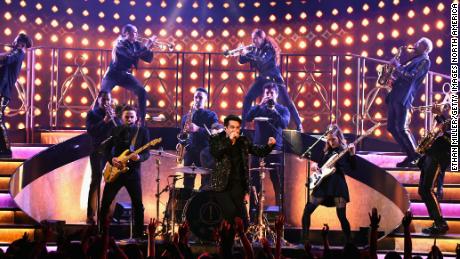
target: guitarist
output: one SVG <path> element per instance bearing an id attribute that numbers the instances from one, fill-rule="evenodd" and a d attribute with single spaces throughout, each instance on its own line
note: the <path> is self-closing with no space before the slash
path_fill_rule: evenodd
<path id="1" fill-rule="evenodd" d="M 149 150 L 147 149 L 142 152 L 133 156 L 128 164 L 129 170 L 125 173 L 120 174 L 118 178 L 114 181 L 106 184 L 103 191 L 101 210 L 99 220 L 100 224 L 106 219 L 111 204 L 120 189 L 125 186 L 131 199 L 134 218 L 134 238 L 140 238 L 143 236 L 144 218 L 144 209 L 142 201 L 141 174 L 141 162 L 146 161 L 149 157 Z M 149 133 L 147 128 L 137 126 L 138 117 L 135 108 L 129 105 L 122 108 L 122 121 L 123 125 L 114 128 L 111 135 L 112 137 L 108 142 L 105 149 L 107 160 L 115 167 L 120 169 L 124 166 L 120 162 L 117 157 L 127 149 L 133 151 L 149 142 Z"/>
<path id="2" fill-rule="evenodd" d="M 340 159 L 335 165 L 336 171 L 332 174 L 324 179 L 313 191 L 309 202 L 305 206 L 302 218 L 302 223 L 303 239 L 309 240 L 310 216 L 319 205 L 323 205 L 329 207 L 336 207 L 336 212 L 342 228 L 347 244 L 350 240 L 351 234 L 350 225 L 346 216 L 346 205 L 349 201 L 349 196 L 348 187 L 345 178 L 345 174 L 350 171 L 355 167 L 355 148 L 353 144 L 348 145 L 349 152 Z M 346 141 L 340 128 L 336 125 L 332 125 L 331 130 L 327 135 L 327 141 L 324 150 L 323 157 L 318 165 L 319 168 L 332 156 L 339 153 L 347 147 Z"/>

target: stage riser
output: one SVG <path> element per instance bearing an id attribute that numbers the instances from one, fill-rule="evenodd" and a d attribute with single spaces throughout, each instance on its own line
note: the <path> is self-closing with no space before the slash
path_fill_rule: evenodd
<path id="1" fill-rule="evenodd" d="M 404 251 L 404 237 L 387 237 L 385 241 L 378 243 L 378 249 L 389 250 Z M 434 243 L 434 238 L 417 238 L 413 237 L 412 240 L 413 253 L 428 253 L 431 249 Z M 444 239 L 441 237 L 436 238 L 436 244 L 440 249 L 444 254 L 444 252 L 449 253 L 455 253 L 456 246 L 459 241 L 460 236 L 456 239 Z"/>
<path id="2" fill-rule="evenodd" d="M 34 236 L 35 228 L 33 227 L 26 228 L 19 226 L 16 228 L 13 226 L 6 226 L 9 228 L 2 228 L 0 225 L 0 243 L 10 243 L 15 240 L 19 239 L 23 237 L 24 233 L 28 233 L 29 239 L 33 240 Z"/>
<path id="3" fill-rule="evenodd" d="M 33 219 L 31 219 L 28 215 L 21 211 L 16 211 L 10 210 L 12 211 L 0 211 L 0 224 L 28 224 L 32 225 L 36 223 Z"/>
<path id="4" fill-rule="evenodd" d="M 0 160 L 0 176 L 4 177 L 9 176 L 11 176 L 15 171 L 23 162 L 21 161 L 12 161 Z"/>

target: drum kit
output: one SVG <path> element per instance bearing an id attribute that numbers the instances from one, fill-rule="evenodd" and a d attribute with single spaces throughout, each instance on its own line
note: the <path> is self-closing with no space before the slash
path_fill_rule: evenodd
<path id="1" fill-rule="evenodd" d="M 157 217 L 159 219 L 160 197 L 162 193 L 169 192 L 169 197 L 164 214 L 162 226 L 162 235 L 167 236 L 172 236 L 174 232 L 176 223 L 178 227 L 182 222 L 187 221 L 191 231 L 194 235 L 202 241 L 214 241 L 214 232 L 220 226 L 224 216 L 224 211 L 221 203 L 218 199 L 218 194 L 210 190 L 206 186 L 202 186 L 200 191 L 183 188 L 177 188 L 175 183 L 186 175 L 199 175 L 204 176 L 210 174 L 211 170 L 206 168 L 199 167 L 194 164 L 187 166 L 177 166 L 170 169 L 177 173 L 167 176 L 173 179 L 160 191 L 160 158 L 172 159 L 176 159 L 177 155 L 160 150 L 150 150 L 151 154 L 156 157 L 157 173 L 157 191 L 156 195 Z M 250 226 L 247 231 L 249 238 L 256 242 L 263 238 L 275 243 L 276 237 L 275 232 L 270 229 L 268 221 L 263 212 L 265 197 L 263 183 L 258 195 L 258 218 L 257 223 Z M 261 158 L 260 167 L 250 169 L 250 172 L 258 173 L 262 181 L 265 177 L 265 173 L 276 169 L 265 167 L 265 162 Z"/>

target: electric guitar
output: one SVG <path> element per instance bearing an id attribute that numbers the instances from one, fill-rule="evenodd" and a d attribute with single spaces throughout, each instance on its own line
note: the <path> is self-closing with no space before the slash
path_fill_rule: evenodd
<path id="1" fill-rule="evenodd" d="M 121 154 L 116 158 L 120 161 L 121 165 L 122 163 L 122 168 L 118 168 L 107 162 L 104 168 L 104 180 L 108 183 L 113 182 L 118 178 L 120 174 L 125 173 L 129 170 L 129 167 L 127 167 L 127 164 L 131 158 L 135 155 L 140 153 L 151 146 L 153 146 L 161 142 L 163 140 L 160 138 L 156 138 L 158 139 L 154 139 L 141 147 L 130 153 L 130 149 L 127 149 Z"/>
<path id="2" fill-rule="evenodd" d="M 349 146 L 339 153 L 333 155 L 328 159 L 324 165 L 311 175 L 309 181 L 309 185 L 310 191 L 316 189 L 323 180 L 333 174 L 336 170 L 335 166 L 336 162 L 342 158 L 349 150 Z M 363 139 L 369 135 L 377 128 L 382 124 L 378 123 L 369 129 L 362 135 L 357 138 L 353 143 L 355 145 L 361 141 Z"/>

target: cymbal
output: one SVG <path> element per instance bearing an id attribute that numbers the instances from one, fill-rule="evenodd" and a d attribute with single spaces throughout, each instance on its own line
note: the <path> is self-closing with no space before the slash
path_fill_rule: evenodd
<path id="1" fill-rule="evenodd" d="M 255 168 L 252 168 L 248 170 L 251 171 L 269 171 L 274 170 L 274 168 L 264 167 L 265 168 L 259 167 Z"/>
<path id="2" fill-rule="evenodd" d="M 176 172 L 180 172 L 186 174 L 210 174 L 209 169 L 204 168 L 195 166 L 180 166 L 176 167 L 171 168 Z"/>
<path id="3" fill-rule="evenodd" d="M 274 155 L 281 154 L 284 152 L 280 150 L 272 150 L 269 154 Z"/>
<path id="4" fill-rule="evenodd" d="M 171 153 L 165 152 L 167 151 L 154 150 L 150 150 L 150 154 L 154 156 L 162 157 L 167 158 L 175 158 L 173 159 L 177 158 L 177 155 Z"/>

